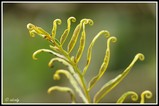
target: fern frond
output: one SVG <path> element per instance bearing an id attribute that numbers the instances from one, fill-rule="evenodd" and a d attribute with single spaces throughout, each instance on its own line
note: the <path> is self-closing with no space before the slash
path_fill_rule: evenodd
<path id="1" fill-rule="evenodd" d="M 85 21 L 83 24 L 83 29 L 82 34 L 80 40 L 80 44 L 77 52 L 76 55 L 75 60 L 74 58 L 75 63 L 78 63 L 83 53 L 83 52 L 85 45 L 86 35 L 85 28 L 85 24 L 86 24 L 90 23 L 88 24 L 93 25 L 93 21 L 91 19 L 87 19 L 83 21 Z"/>
<path id="2" fill-rule="evenodd" d="M 126 98 L 127 96 L 131 95 L 131 99 L 134 101 L 137 101 L 138 99 L 138 94 L 132 91 L 129 91 L 125 93 L 117 100 L 117 104 L 119 104 L 123 103 L 123 102 Z"/>
<path id="3" fill-rule="evenodd" d="M 79 85 L 72 75 L 67 71 L 62 69 L 61 70 L 57 70 L 55 74 L 53 76 L 54 80 L 59 80 L 60 78 L 59 74 L 64 74 L 69 80 L 71 84 L 79 95 L 83 100 L 85 103 L 88 103 L 88 101 L 84 95 Z"/>
<path id="4" fill-rule="evenodd" d="M 107 83 L 95 94 L 94 98 L 94 102 L 97 103 L 108 93 L 118 84 L 119 84 L 119 81 L 120 83 L 122 79 L 124 79 L 131 69 L 137 60 L 140 59 L 142 62 L 144 59 L 144 55 L 140 53 L 138 53 L 134 58 L 132 62 L 130 64 L 123 72 L 124 73 L 122 73 L 113 79 L 111 80 Z"/>
<path id="5" fill-rule="evenodd" d="M 68 17 L 67 24 L 67 28 L 63 33 L 60 39 L 61 47 L 65 41 L 66 40 L 68 35 L 70 31 L 71 25 L 71 21 L 74 22 L 76 21 L 76 18 L 74 17 L 70 17 L 69 19 Z"/>
<path id="6" fill-rule="evenodd" d="M 152 92 L 148 90 L 144 90 L 146 91 L 142 92 L 141 97 L 140 105 L 141 104 L 145 103 L 145 98 L 149 99 L 152 98 Z"/>
<path id="7" fill-rule="evenodd" d="M 49 53 L 57 57 L 53 57 L 49 62 L 48 67 L 52 67 L 55 61 L 61 62 L 63 64 L 68 67 L 68 70 L 61 69 L 57 70 L 53 76 L 54 80 L 59 80 L 60 78 L 60 74 L 64 74 L 69 80 L 69 81 L 75 90 L 85 103 L 91 103 L 92 101 L 90 95 L 90 91 L 96 84 L 99 81 L 106 71 L 109 64 L 110 56 L 110 42 L 116 42 L 117 38 L 115 37 L 110 37 L 110 33 L 106 30 L 103 30 L 98 33 L 93 39 L 90 44 L 87 50 L 86 64 L 83 69 L 84 70 L 80 70 L 78 66 L 84 50 L 85 49 L 86 37 L 86 24 L 93 25 L 93 20 L 85 18 L 80 21 L 80 22 L 75 28 L 71 38 L 67 46 L 67 50 L 64 49 L 63 46 L 70 32 L 72 22 L 76 22 L 76 18 L 75 17 L 71 17 L 67 19 L 67 27 L 64 31 L 59 40 L 56 37 L 57 29 L 57 25 L 59 25 L 63 22 L 59 19 L 57 19 L 53 21 L 53 26 L 52 30 L 50 34 L 40 27 L 34 25 L 30 23 L 27 26 L 27 30 L 28 28 L 31 37 L 34 37 L 35 35 L 36 34 L 49 41 L 51 44 L 50 46 L 51 50 L 47 49 L 40 49 L 34 52 L 32 56 L 33 60 L 37 60 L 36 55 L 42 52 L 44 52 Z M 87 89 L 87 84 L 85 79 L 85 75 L 89 67 L 91 61 L 92 55 L 92 50 L 94 45 L 96 41 L 101 35 L 105 35 L 106 38 L 108 38 L 107 43 L 107 49 L 106 49 L 104 58 L 103 62 L 100 67 L 98 74 L 91 79 L 88 84 L 88 88 Z M 130 64 L 123 72 L 113 79 L 109 81 L 105 84 L 98 90 L 94 96 L 93 101 L 95 103 L 97 103 L 108 93 L 125 78 L 130 71 L 133 66 L 138 59 L 143 60 L 144 60 L 144 55 L 140 53 L 138 53 Z M 50 93 L 55 90 L 61 91 L 64 92 L 68 92 L 71 96 L 72 102 L 76 102 L 75 100 L 75 96 L 74 91 L 70 88 L 68 87 L 54 86 L 48 89 L 48 93 Z M 135 101 L 138 99 L 138 95 L 134 92 L 132 91 L 128 91 L 130 92 L 125 93 L 118 99 L 117 103 L 122 103 L 128 95 L 132 95 L 132 100 Z M 145 98 L 150 98 L 152 97 L 152 93 L 150 91 L 146 90 L 141 95 L 141 100 L 140 102 L 141 104 L 145 102 Z M 75 55 L 74 56 L 70 56 L 71 53 L 77 43 L 78 37 L 80 35 L 81 35 L 79 39 L 80 39 L 80 43 L 77 49 L 78 49 Z"/>
<path id="8" fill-rule="evenodd" d="M 105 72 L 108 66 L 110 57 L 110 41 L 115 42 L 116 42 L 117 38 L 116 40 L 116 37 L 110 37 L 109 39 L 108 37 L 107 46 L 107 47 L 105 55 L 104 60 L 100 68 L 98 75 L 97 75 L 94 77 L 93 77 L 89 83 L 88 91 L 90 91 L 92 88 L 103 75 Z"/>
<path id="9" fill-rule="evenodd" d="M 54 39 L 56 35 L 57 27 L 57 23 L 59 25 L 63 22 L 59 19 L 57 19 L 53 21 L 53 25 L 52 34 L 52 38 Z"/>
<path id="10" fill-rule="evenodd" d="M 66 87 L 55 86 L 51 87 L 48 89 L 48 91 L 49 95 L 50 93 L 56 90 L 59 91 L 64 92 L 68 92 L 69 93 L 71 97 L 72 103 L 75 103 L 76 102 L 75 95 L 74 91 L 70 88 Z"/>
<path id="11" fill-rule="evenodd" d="M 96 40 L 103 34 L 107 35 L 106 36 L 106 38 L 110 36 L 109 32 L 105 30 L 103 30 L 99 32 L 94 38 L 89 46 L 87 53 L 87 62 L 83 70 L 83 73 L 82 73 L 84 76 L 89 66 L 91 60 L 92 50 L 93 47 Z"/>
<path id="12" fill-rule="evenodd" d="M 32 56 L 33 59 L 36 60 L 38 59 L 35 57 L 35 56 L 40 53 L 43 52 L 49 53 L 61 58 L 65 60 L 68 60 L 66 57 L 60 54 L 48 49 L 40 49 L 36 51 L 35 51 Z"/>

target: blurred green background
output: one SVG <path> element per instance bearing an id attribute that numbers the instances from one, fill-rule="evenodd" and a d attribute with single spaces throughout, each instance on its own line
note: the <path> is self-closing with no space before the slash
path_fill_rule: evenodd
<path id="1" fill-rule="evenodd" d="M 48 66 L 48 62 L 52 57 L 52 55 L 45 53 L 38 54 L 38 60 L 36 61 L 32 59 L 32 53 L 37 50 L 43 48 L 49 48 L 50 43 L 38 36 L 31 38 L 26 27 L 28 23 L 32 23 L 44 29 L 50 33 L 52 29 L 52 21 L 58 18 L 62 20 L 62 25 L 58 26 L 57 36 L 58 40 L 66 27 L 66 20 L 71 16 L 76 17 L 77 21 L 72 24 L 72 32 L 76 25 L 84 18 L 91 18 L 94 22 L 93 26 L 86 25 L 86 30 L 87 38 L 85 51 L 79 64 L 81 71 L 86 63 L 86 55 L 88 46 L 95 35 L 102 30 L 108 30 L 112 36 L 116 36 L 118 40 L 117 42 L 111 44 L 111 57 L 108 69 L 100 81 L 91 92 L 92 97 L 102 85 L 122 72 L 131 62 L 136 54 L 140 52 L 146 56 L 144 62 L 138 61 L 124 80 L 102 99 L 101 103 L 115 103 L 122 94 L 130 90 L 137 92 L 139 94 L 146 89 L 152 91 L 153 95 L 153 99 L 146 99 L 147 104 L 148 103 L 156 102 L 156 3 L 59 3 L 4 3 L 3 6 L 3 73 L 3 102 L 7 103 L 12 101 L 5 101 L 6 98 L 13 99 L 19 99 L 19 103 L 70 103 L 70 96 L 66 93 L 56 92 L 53 94 L 47 94 L 48 88 L 54 85 L 64 85 L 71 86 L 68 81 L 64 76 L 60 81 L 54 81 L 52 78 L 53 73 L 58 69 L 64 66 L 60 63 L 56 62 L 54 68 L 50 69 Z M 97 74 L 104 57 L 106 46 L 106 39 L 102 35 L 97 41 L 93 49 L 92 59 L 91 64 L 86 74 L 86 78 L 87 82 L 94 76 Z M 78 46 L 77 44 L 72 55 L 76 53 Z M 66 49 L 71 33 L 68 39 L 64 46 Z M 128 97 L 125 102 L 131 102 L 130 98 Z M 78 103 L 83 101 L 78 97 Z"/>

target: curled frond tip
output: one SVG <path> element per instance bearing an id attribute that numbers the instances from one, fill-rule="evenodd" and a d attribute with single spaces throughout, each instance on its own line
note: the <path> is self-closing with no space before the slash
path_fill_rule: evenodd
<path id="1" fill-rule="evenodd" d="M 54 80 L 59 80 L 60 78 L 59 74 L 54 74 L 53 77 Z"/>
<path id="2" fill-rule="evenodd" d="M 56 19 L 52 22 L 55 24 L 57 23 L 59 25 L 62 23 L 61 19 Z"/>
<path id="3" fill-rule="evenodd" d="M 127 98 L 125 97 L 129 97 L 127 96 L 131 95 L 131 99 L 134 101 L 137 101 L 138 100 L 138 96 L 137 93 L 136 93 L 132 91 L 129 91 L 125 93 L 118 99 L 117 103 L 119 104 L 124 102 L 123 101 Z"/>
<path id="4" fill-rule="evenodd" d="M 70 22 L 68 21 L 76 22 L 76 18 L 74 17 L 69 17 L 67 21 Z"/>
<path id="5" fill-rule="evenodd" d="M 51 86 L 48 90 L 49 95 L 50 93 L 56 90 L 59 91 L 64 92 L 68 92 L 70 94 L 73 104 L 76 100 L 75 99 L 75 95 L 74 91 L 70 88 L 66 87 L 54 86 L 52 88 Z"/>
<path id="6" fill-rule="evenodd" d="M 29 23 L 27 25 L 27 29 L 33 29 L 33 27 L 35 27 L 33 24 Z"/>
<path id="7" fill-rule="evenodd" d="M 145 98 L 149 99 L 152 98 L 152 92 L 148 90 L 144 90 L 146 91 L 142 92 L 141 97 L 141 101 L 140 102 L 141 104 L 145 102 Z"/>
<path id="8" fill-rule="evenodd" d="M 135 57 L 140 59 L 142 62 L 145 58 L 144 55 L 142 53 L 138 53 Z"/>
<path id="9" fill-rule="evenodd" d="M 109 38 L 108 39 L 107 44 L 107 48 L 111 47 L 110 46 L 110 41 L 115 42 L 117 41 L 117 38 L 115 37 L 111 37 Z"/>
<path id="10" fill-rule="evenodd" d="M 93 20 L 89 19 L 87 19 L 89 24 L 92 25 L 94 24 Z"/>
<path id="11" fill-rule="evenodd" d="M 105 34 L 107 38 L 111 35 L 110 34 L 107 30 L 103 30 L 99 32 L 98 35 Z"/>

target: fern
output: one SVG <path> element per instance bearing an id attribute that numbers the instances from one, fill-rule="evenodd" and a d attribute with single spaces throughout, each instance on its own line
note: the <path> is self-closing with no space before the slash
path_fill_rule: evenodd
<path id="1" fill-rule="evenodd" d="M 102 98 L 106 96 L 109 92 L 123 80 L 129 72 L 138 59 L 139 60 L 143 61 L 144 59 L 144 55 L 140 53 L 137 53 L 133 60 L 127 68 L 120 74 L 116 77 L 105 84 L 97 91 L 93 98 L 93 100 L 91 100 L 90 93 L 91 90 L 101 78 L 107 69 L 108 65 L 109 65 L 110 55 L 110 46 L 111 42 L 116 42 L 118 38 L 109 35 L 111 34 L 106 30 L 103 30 L 98 33 L 94 38 L 90 44 L 87 51 L 87 61 L 85 66 L 82 71 L 78 68 L 78 64 L 83 54 L 83 51 L 85 47 L 86 37 L 86 33 L 85 28 L 86 24 L 88 24 L 93 25 L 93 21 L 90 19 L 82 19 L 78 25 L 77 25 L 69 42 L 66 51 L 63 47 L 63 43 L 64 44 L 68 36 L 71 29 L 71 24 L 76 21 L 75 17 L 69 17 L 67 21 L 67 28 L 66 28 L 61 36 L 60 40 L 56 39 L 56 35 L 57 25 L 59 25 L 63 22 L 59 19 L 57 19 L 53 21 L 53 26 L 52 33 L 51 35 L 44 30 L 40 27 L 38 27 L 30 23 L 27 25 L 27 29 L 28 29 L 31 36 L 34 37 L 35 35 L 36 34 L 47 40 L 51 43 L 50 48 L 51 49 L 41 49 L 34 52 L 32 56 L 34 60 L 37 60 L 36 56 L 38 53 L 45 52 L 49 53 L 56 56 L 55 58 L 51 59 L 48 65 L 51 68 L 54 63 L 54 61 L 58 61 L 67 66 L 68 70 L 61 69 L 56 71 L 54 75 L 53 76 L 54 80 L 59 80 L 60 78 L 60 74 L 64 74 L 72 85 L 74 89 L 72 89 L 68 87 L 55 86 L 51 87 L 48 89 L 48 93 L 50 93 L 55 90 L 63 92 L 67 92 L 71 95 L 71 99 L 73 103 L 76 102 L 75 92 L 79 93 L 78 94 L 81 98 L 84 103 L 96 103 L 100 102 Z M 105 52 L 105 56 L 102 64 L 99 70 L 98 74 L 89 81 L 88 88 L 85 81 L 85 74 L 87 71 L 90 64 L 92 55 L 92 51 L 94 44 L 98 38 L 104 34 L 107 40 L 107 48 Z M 129 91 L 125 93 L 117 100 L 117 103 L 123 103 L 123 102 L 128 95 L 132 95 L 132 100 L 134 101 L 138 100 L 138 96 L 135 92 L 131 91 Z M 146 90 L 141 95 L 141 99 L 140 103 L 144 103 L 145 99 L 146 98 L 150 98 L 152 97 L 152 93 L 150 91 Z M 80 37 L 80 43 L 77 51 L 75 56 L 71 56 L 70 54 L 74 48 L 77 42 L 78 37 Z"/>

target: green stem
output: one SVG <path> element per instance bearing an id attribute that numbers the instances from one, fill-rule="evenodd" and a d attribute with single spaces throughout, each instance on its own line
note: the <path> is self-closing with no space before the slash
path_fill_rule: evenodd
<path id="1" fill-rule="evenodd" d="M 83 76 L 80 71 L 79 72 L 79 67 L 78 69 L 77 65 L 76 65 L 72 67 L 76 70 L 78 70 L 76 71 L 81 73 L 78 73 L 78 74 L 80 77 L 80 79 L 82 83 L 83 89 L 87 99 L 88 99 L 88 103 L 92 102 L 91 101 L 89 93 L 87 90 L 84 77 Z"/>
<path id="2" fill-rule="evenodd" d="M 58 46 L 58 47 L 63 54 L 69 61 L 71 65 L 72 65 L 74 69 L 77 73 L 81 81 L 82 87 L 88 101 L 89 104 L 91 101 L 89 93 L 87 90 L 85 80 L 77 65 L 77 64 L 72 61 L 69 55 L 61 46 L 57 44 L 56 46 Z"/>

